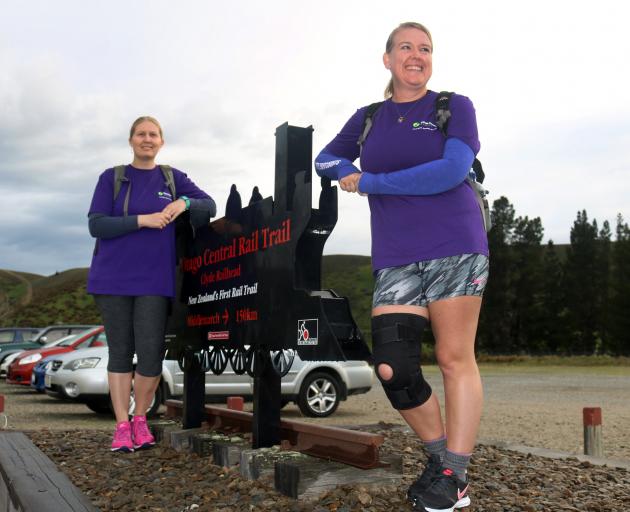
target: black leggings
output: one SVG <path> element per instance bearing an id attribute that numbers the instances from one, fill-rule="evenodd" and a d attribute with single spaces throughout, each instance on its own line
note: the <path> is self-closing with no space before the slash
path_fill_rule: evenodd
<path id="1" fill-rule="evenodd" d="M 109 352 L 108 371 L 116 373 L 129 373 L 133 371 L 133 355 L 137 353 L 137 373 L 147 377 L 154 377 L 162 374 L 162 361 L 166 351 L 165 335 L 170 299 L 162 296 L 138 296 L 94 295 L 95 300 L 101 314 L 106 333 Z"/>

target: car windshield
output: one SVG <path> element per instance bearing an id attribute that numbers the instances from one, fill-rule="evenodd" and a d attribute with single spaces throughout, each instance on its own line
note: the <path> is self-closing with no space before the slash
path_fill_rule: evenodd
<path id="1" fill-rule="evenodd" d="M 70 339 L 74 340 L 75 339 L 77 335 L 69 335 L 47 343 L 42 347 L 45 348 L 57 346 L 66 341 Z"/>
<path id="2" fill-rule="evenodd" d="M 73 334 L 52 342 L 49 344 L 45 345 L 46 347 L 51 346 L 69 346 L 77 340 L 82 334 L 83 333 L 79 333 L 77 334 Z"/>
<path id="3" fill-rule="evenodd" d="M 76 350 L 86 348 L 93 346 L 107 346 L 107 340 L 105 332 L 101 332 L 96 336 L 92 336 L 87 338 L 78 345 L 74 347 Z M 93 345 L 98 342 L 100 342 L 96 345 Z"/>
<path id="4" fill-rule="evenodd" d="M 58 346 L 69 346 L 73 344 L 78 339 L 81 337 L 88 335 L 92 333 L 93 335 L 94 327 L 93 327 L 86 329 L 77 333 L 76 334 L 65 337 L 63 340 Z"/>
<path id="5" fill-rule="evenodd" d="M 49 342 L 45 344 L 43 348 L 54 347 L 65 341 L 69 338 L 74 338 L 75 334 L 70 336 L 65 336 L 62 338 L 57 339 L 59 340 L 49 341 Z"/>
<path id="6" fill-rule="evenodd" d="M 41 330 L 35 329 L 33 330 L 32 330 L 24 332 L 23 336 L 26 341 L 33 341 L 33 340 L 40 331 Z"/>

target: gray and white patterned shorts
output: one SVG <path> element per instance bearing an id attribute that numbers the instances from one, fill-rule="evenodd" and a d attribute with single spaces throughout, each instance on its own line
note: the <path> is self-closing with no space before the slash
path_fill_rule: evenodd
<path id="1" fill-rule="evenodd" d="M 425 307 L 430 303 L 443 299 L 461 296 L 481 296 L 485 288 L 489 272 L 489 260 L 487 256 L 480 254 L 464 254 L 449 257 L 419 262 L 401 266 L 384 268 L 377 271 L 373 297 L 373 307 L 388 305 L 413 305 Z"/>

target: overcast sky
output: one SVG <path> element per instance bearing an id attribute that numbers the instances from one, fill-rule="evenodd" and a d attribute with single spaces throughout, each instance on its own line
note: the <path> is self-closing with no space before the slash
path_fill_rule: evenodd
<path id="1" fill-rule="evenodd" d="M 216 199 L 222 216 L 230 185 L 236 182 L 245 202 L 255 184 L 265 197 L 273 193 L 275 128 L 282 123 L 314 127 L 313 144 L 316 153 L 330 140 L 358 107 L 380 100 L 388 75 L 381 61 L 387 35 L 401 21 L 418 21 L 429 27 L 434 39 L 433 76 L 428 86 L 434 90 L 452 90 L 469 96 L 475 104 L 482 148 L 478 156 L 484 165 L 491 201 L 503 195 L 513 203 L 518 216 L 541 217 L 547 239 L 566 244 L 578 210 L 586 209 L 589 219 L 614 223 L 617 212 L 630 220 L 630 155 L 629 4 L 621 1 L 453 1 L 449 2 L 340 0 L 296 1 L 119 1 L 31 0 L 3 2 L 0 20 L 0 190 L 3 205 L 0 224 L 0 268 L 45 274 L 89 265 L 93 242 L 88 235 L 86 214 L 97 177 L 105 168 L 132 160 L 127 142 L 129 125 L 138 115 L 153 114 L 164 126 L 166 143 L 158 160 L 183 170 Z M 326 246 L 325 253 L 370 254 L 369 213 L 365 198 L 340 192 L 339 221 Z"/>

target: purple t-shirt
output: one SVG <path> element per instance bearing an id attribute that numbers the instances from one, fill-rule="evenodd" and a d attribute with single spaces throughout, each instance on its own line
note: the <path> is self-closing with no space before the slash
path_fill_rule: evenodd
<path id="1" fill-rule="evenodd" d="M 97 252 L 93 257 L 88 277 L 87 293 L 135 296 L 151 295 L 175 297 L 175 273 L 176 263 L 175 240 L 175 223 L 171 223 L 163 229 L 142 228 L 124 235 L 108 239 L 99 239 Z M 171 194 L 160 167 L 149 170 L 138 169 L 128 164 L 125 175 L 131 184 L 131 189 L 128 207 L 128 215 L 152 214 L 163 210 L 166 205 L 172 201 Z M 111 167 L 101 174 L 95 189 L 88 215 L 96 213 L 112 216 L 123 216 L 123 206 L 128 184 L 123 182 L 115 203 L 113 199 L 113 191 L 114 171 Z M 195 185 L 183 172 L 173 168 L 173 175 L 177 197 L 186 196 L 192 198 L 205 199 L 210 197 Z"/>
<path id="2" fill-rule="evenodd" d="M 372 262 L 374 270 L 434 259 L 469 253 L 488 254 L 487 238 L 480 209 L 473 191 L 466 181 L 454 188 L 436 195 L 386 195 L 370 194 L 368 198 L 371 212 Z M 442 157 L 446 139 L 435 124 L 435 103 L 438 93 L 430 91 L 416 103 L 394 103 L 387 99 L 373 117 L 373 125 L 364 145 L 360 160 L 362 172 L 385 173 L 413 167 Z M 448 126 L 448 138 L 454 137 L 465 142 L 476 155 L 480 148 L 474 107 L 468 97 L 452 94 L 449 105 L 451 116 Z M 359 155 L 358 138 L 362 132 L 366 107 L 362 107 L 352 116 L 337 136 L 323 149 L 326 153 L 354 161 Z M 398 123 L 401 113 L 405 118 L 404 122 Z"/>

